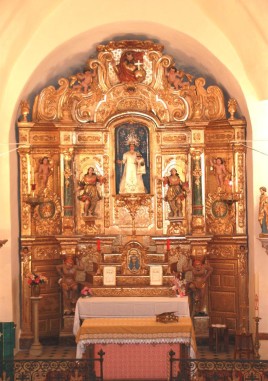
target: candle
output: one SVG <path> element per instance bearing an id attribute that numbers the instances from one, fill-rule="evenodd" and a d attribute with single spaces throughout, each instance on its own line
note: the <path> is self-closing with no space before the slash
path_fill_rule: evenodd
<path id="1" fill-rule="evenodd" d="M 255 316 L 258 317 L 259 315 L 259 299 L 257 294 L 255 294 L 255 300 L 254 298 L 255 304 Z"/>
<path id="2" fill-rule="evenodd" d="M 256 294 L 259 298 L 259 273 L 255 273 L 255 296 Z"/>
<path id="3" fill-rule="evenodd" d="M 170 250 L 170 239 L 167 239 L 167 250 Z"/>
<path id="4" fill-rule="evenodd" d="M 100 239 L 97 239 L 97 250 L 100 251 L 101 249 L 101 244 Z"/>

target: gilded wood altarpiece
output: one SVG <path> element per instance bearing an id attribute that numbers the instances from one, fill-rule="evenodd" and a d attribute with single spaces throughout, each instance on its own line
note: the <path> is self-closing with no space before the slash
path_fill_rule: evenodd
<path id="1" fill-rule="evenodd" d="M 32 339 L 29 291 L 24 277 L 29 270 L 43 271 L 50 281 L 42 290 L 40 332 L 42 336 L 57 335 L 61 329 L 60 291 L 55 266 L 62 261 L 63 256 L 80 256 L 87 272 L 92 275 L 97 296 L 110 295 L 164 295 L 170 292 L 169 268 L 171 264 L 198 257 L 205 258 L 214 269 L 209 284 L 209 315 L 214 323 L 227 323 L 231 329 L 236 330 L 247 317 L 247 252 L 245 174 L 245 149 L 241 143 L 245 138 L 246 120 L 236 117 L 236 100 L 229 100 L 227 107 L 222 90 L 217 86 L 206 87 L 206 79 L 196 77 L 176 67 L 172 57 L 163 53 L 164 47 L 151 41 L 114 41 L 98 47 L 97 57 L 89 59 L 83 72 L 59 80 L 57 86 L 48 86 L 37 95 L 31 107 L 26 100 L 21 102 L 21 116 L 18 123 L 19 132 L 21 224 L 22 298 L 22 339 Z M 139 191 L 126 191 L 122 184 L 125 169 L 124 156 L 132 142 L 142 158 L 139 175 Z M 168 177 L 172 168 L 176 170 L 186 187 L 176 216 L 172 210 L 172 204 L 168 200 L 164 178 Z M 98 178 L 98 198 L 90 213 L 83 198 L 84 177 L 91 166 Z M 104 263 L 117 265 L 117 286 L 113 291 L 102 288 L 102 270 Z M 149 264 L 163 264 L 164 273 L 163 288 L 148 288 Z M 135 272 L 126 263 L 128 245 L 139 250 L 141 263 Z M 171 249 L 166 251 L 167 239 L 170 239 Z M 101 244 L 101 252 L 96 249 L 97 239 Z M 98 268 L 94 274 L 94 262 Z"/>

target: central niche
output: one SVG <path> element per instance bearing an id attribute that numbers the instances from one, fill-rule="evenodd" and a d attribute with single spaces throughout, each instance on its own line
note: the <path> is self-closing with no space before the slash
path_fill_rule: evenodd
<path id="1" fill-rule="evenodd" d="M 116 154 L 115 161 L 116 185 L 116 194 L 139 193 L 150 193 L 150 162 L 149 139 L 149 131 L 147 127 L 141 123 L 123 123 L 115 129 Z"/>

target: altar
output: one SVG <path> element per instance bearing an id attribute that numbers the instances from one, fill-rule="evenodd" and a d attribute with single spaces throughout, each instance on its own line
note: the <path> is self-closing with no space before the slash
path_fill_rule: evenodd
<path id="1" fill-rule="evenodd" d="M 112 297 L 101 297 L 79 298 L 76 304 L 73 331 L 74 335 L 77 335 L 80 325 L 80 320 L 96 317 L 112 317 L 110 318 L 119 317 L 151 317 L 164 312 L 174 312 L 178 316 L 185 316 L 189 317 L 189 311 L 188 296 L 183 297 Z"/>
<path id="2" fill-rule="evenodd" d="M 77 348 L 77 359 L 82 358 L 89 346 L 94 344 L 94 357 L 101 348 L 105 353 L 105 358 L 104 367 L 105 379 L 148 379 L 166 379 L 169 371 L 168 358 L 169 351 L 172 350 L 184 357 L 186 355 L 191 357 L 195 357 L 196 351 L 196 346 L 194 330 L 190 317 L 179 317 L 178 321 L 167 323 L 157 322 L 155 317 L 131 317 L 127 318 L 89 318 L 84 321 L 76 336 Z"/>

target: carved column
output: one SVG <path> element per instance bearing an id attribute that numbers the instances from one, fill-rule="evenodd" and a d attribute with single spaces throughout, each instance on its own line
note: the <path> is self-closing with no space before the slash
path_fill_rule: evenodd
<path id="1" fill-rule="evenodd" d="M 63 157 L 63 166 L 62 170 L 63 176 L 63 203 L 64 201 L 63 210 L 63 218 L 62 229 L 63 234 L 70 234 L 74 233 L 74 187 L 73 170 L 72 172 L 73 164 L 73 148 L 63 149 L 62 155 Z"/>
<path id="2" fill-rule="evenodd" d="M 30 300 L 31 294 L 31 290 L 27 282 L 27 274 L 31 272 L 32 262 L 31 258 L 32 254 L 34 239 L 29 238 L 22 241 L 22 247 L 20 255 L 21 257 L 21 283 L 22 287 L 21 292 L 21 330 L 20 341 L 21 339 L 20 347 L 22 348 L 26 347 L 27 348 L 30 344 L 33 337 L 32 329 L 32 325 L 31 304 Z"/>
<path id="3" fill-rule="evenodd" d="M 204 149 L 204 134 L 205 126 L 204 122 L 197 122 L 189 123 L 188 124 L 191 131 L 191 145 L 190 152 L 192 159 L 192 224 L 192 234 L 195 235 L 205 234 L 205 221 L 203 207 L 202 177 L 204 175 L 202 172 L 202 156 Z"/>
<path id="4" fill-rule="evenodd" d="M 235 141 L 233 147 L 233 193 L 237 193 L 240 195 L 239 200 L 236 204 L 236 234 L 246 234 L 246 201 L 245 192 L 246 188 L 245 169 L 246 164 L 245 159 L 245 151 L 246 149 L 244 145 L 245 138 L 245 134 L 246 122 L 243 120 L 234 119 L 236 120 L 229 120 L 231 125 L 235 132 Z"/>

